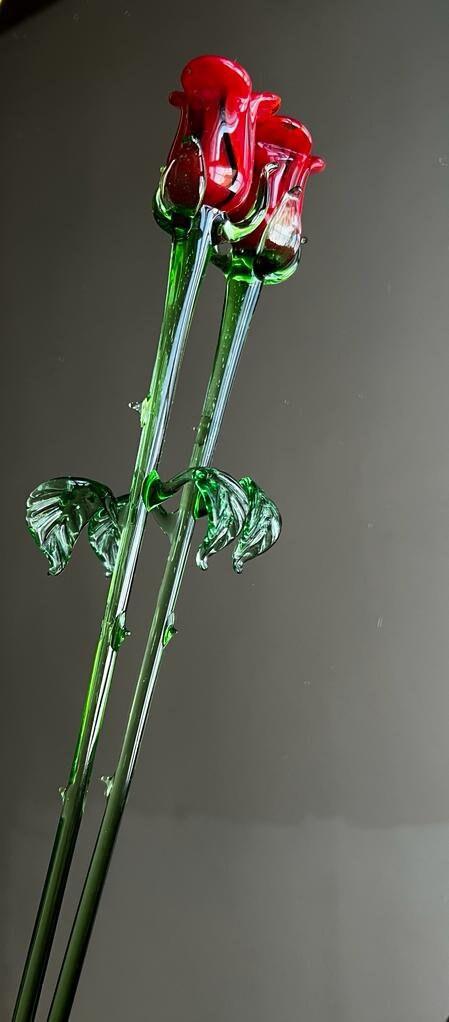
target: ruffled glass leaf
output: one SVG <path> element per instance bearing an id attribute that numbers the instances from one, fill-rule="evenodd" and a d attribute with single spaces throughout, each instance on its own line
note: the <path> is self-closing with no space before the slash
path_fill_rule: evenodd
<path id="1" fill-rule="evenodd" d="M 58 477 L 44 482 L 34 489 L 27 500 L 26 519 L 29 530 L 36 543 L 49 561 L 49 575 L 58 575 L 68 563 L 75 543 L 82 529 L 95 513 L 110 500 L 114 499 L 109 487 L 92 480 L 67 477 Z"/>
<path id="2" fill-rule="evenodd" d="M 276 505 L 267 495 L 250 477 L 245 477 L 239 481 L 240 487 L 244 490 L 248 498 L 249 510 L 233 554 L 233 568 L 238 574 L 242 571 L 244 563 L 268 550 L 277 540 L 280 534 L 282 522 L 280 513 Z"/>
<path id="3" fill-rule="evenodd" d="M 129 494 L 116 498 L 112 498 L 102 505 L 89 521 L 88 530 L 89 542 L 93 550 L 102 563 L 108 578 L 113 572 L 118 552 L 118 548 L 121 535 L 126 518 Z"/>
<path id="4" fill-rule="evenodd" d="M 197 492 L 197 497 L 194 513 L 197 517 L 206 512 L 208 519 L 208 525 L 206 533 L 197 554 L 196 561 L 198 566 L 204 570 L 208 568 L 208 557 L 222 549 L 236 538 L 241 530 L 249 510 L 249 501 L 245 490 L 230 476 L 215 469 L 198 469 L 193 472 L 193 479 Z"/>

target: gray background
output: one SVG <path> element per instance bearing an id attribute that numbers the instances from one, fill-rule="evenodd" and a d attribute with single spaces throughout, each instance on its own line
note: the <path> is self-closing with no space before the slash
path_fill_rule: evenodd
<path id="1" fill-rule="evenodd" d="M 443 1022 L 449 1012 L 449 344 L 449 201 L 449 3 L 317 0 L 313 2 L 171 3 L 154 8 L 143 0 L 64 0 L 1 38 L 2 156 L 3 511 L 2 866 L 2 1018 L 9 1018 L 58 815 L 58 786 L 65 782 L 106 589 L 98 564 L 82 540 L 65 575 L 51 581 L 23 526 L 24 500 L 31 487 L 54 474 L 76 473 L 104 480 L 118 493 L 127 489 L 139 427 L 127 403 L 142 396 L 148 381 L 160 320 L 169 242 L 151 219 L 150 198 L 178 119 L 165 100 L 186 60 L 200 52 L 220 52 L 246 65 L 257 89 L 274 89 L 284 97 L 283 111 L 308 123 L 329 169 L 309 184 L 304 225 L 310 240 L 297 277 L 263 294 L 226 417 L 215 463 L 237 476 L 249 472 L 280 502 L 285 530 L 276 549 L 235 577 L 225 553 L 213 560 L 208 574 L 189 569 L 179 605 L 179 634 L 167 652 L 137 773 L 72 1017 L 75 1021 L 293 1022 Z M 150 525 L 129 616 L 133 637 L 121 654 L 50 980 L 54 978 L 103 803 L 100 774 L 112 772 L 165 552 L 164 537 Z M 199 304 L 162 466 L 167 475 L 185 466 L 218 326 L 223 280 L 211 268 Z"/>

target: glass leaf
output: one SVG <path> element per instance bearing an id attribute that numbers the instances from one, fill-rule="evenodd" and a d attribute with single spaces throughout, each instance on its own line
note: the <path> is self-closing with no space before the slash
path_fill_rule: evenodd
<path id="1" fill-rule="evenodd" d="M 93 515 L 109 500 L 114 499 L 109 487 L 92 480 L 67 477 L 58 477 L 42 483 L 32 491 L 27 501 L 26 519 L 29 530 L 36 543 L 49 561 L 49 575 L 57 575 L 64 569 L 71 555 L 75 543 L 82 529 Z"/>
<path id="2" fill-rule="evenodd" d="M 250 477 L 245 477 L 239 481 L 240 487 L 244 490 L 248 498 L 249 510 L 233 554 L 233 568 L 238 574 L 242 571 L 244 563 L 268 550 L 279 538 L 282 525 L 281 515 L 276 505 L 267 495 Z"/>
<path id="3" fill-rule="evenodd" d="M 112 498 L 102 505 L 89 521 L 88 530 L 89 542 L 94 552 L 103 564 L 107 578 L 112 574 L 117 556 L 119 543 L 123 527 L 125 523 L 128 504 L 129 494 L 116 498 Z"/>
<path id="4" fill-rule="evenodd" d="M 208 525 L 206 533 L 197 554 L 197 565 L 204 570 L 208 568 L 208 557 L 222 549 L 236 538 L 241 530 L 249 510 L 249 501 L 245 491 L 232 477 L 215 469 L 196 469 L 193 474 L 193 479 L 197 492 L 197 499 L 195 509 L 195 517 L 199 517 L 202 513 L 206 513 L 208 517 Z"/>

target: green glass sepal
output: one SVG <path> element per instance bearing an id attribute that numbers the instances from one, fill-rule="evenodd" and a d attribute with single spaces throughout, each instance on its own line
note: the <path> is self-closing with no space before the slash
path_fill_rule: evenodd
<path id="1" fill-rule="evenodd" d="M 199 141 L 194 135 L 184 137 L 179 156 L 166 166 L 161 167 L 159 184 L 153 199 L 153 214 L 158 225 L 167 232 L 172 234 L 176 231 L 187 232 L 195 219 L 203 203 L 206 188 L 207 180 L 202 149 Z M 189 147 L 195 147 L 198 159 L 198 191 L 195 204 L 191 206 L 187 206 L 171 201 L 169 185 L 170 177 L 177 170 L 176 165 L 182 164 L 184 150 Z"/>
<path id="2" fill-rule="evenodd" d="M 272 176 L 278 165 L 274 162 L 265 165 L 261 174 L 255 201 L 244 220 L 235 223 L 231 221 L 225 216 L 217 228 L 218 235 L 231 242 L 237 242 L 249 235 L 258 228 L 265 218 L 266 212 L 270 202 L 272 187 Z"/>
<path id="3" fill-rule="evenodd" d="M 268 273 L 264 273 L 262 278 L 264 285 L 271 285 L 284 282 L 290 278 L 297 270 L 299 265 L 302 249 L 300 249 L 294 260 L 287 266 L 282 269 L 272 271 Z M 262 267 L 257 267 L 258 271 L 261 271 Z"/>
<path id="4" fill-rule="evenodd" d="M 212 262 L 227 275 L 243 281 L 260 280 L 265 285 L 271 285 L 285 281 L 295 273 L 299 264 L 303 247 L 307 239 L 301 232 L 300 199 L 301 188 L 295 185 L 284 197 L 269 219 L 257 247 L 251 248 L 241 243 L 248 231 L 231 230 L 232 225 L 223 225 L 219 223 L 216 229 L 217 238 L 212 255 Z M 226 250 L 222 239 L 227 239 L 230 243 Z"/>

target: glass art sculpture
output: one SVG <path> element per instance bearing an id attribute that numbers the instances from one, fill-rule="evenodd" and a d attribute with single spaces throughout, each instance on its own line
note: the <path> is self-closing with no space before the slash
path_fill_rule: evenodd
<path id="1" fill-rule="evenodd" d="M 116 769 L 106 783 L 106 806 L 47 1019 L 62 1022 L 69 1017 L 93 924 L 139 753 L 162 655 L 175 633 L 175 608 L 197 519 L 204 516 L 208 524 L 195 560 L 204 571 L 211 556 L 233 543 L 232 564 L 236 572 L 275 543 L 281 531 L 281 516 L 275 503 L 249 475 L 239 480 L 211 464 L 226 405 L 250 323 L 263 286 L 285 280 L 297 269 L 305 240 L 300 222 L 308 175 L 324 169 L 324 160 L 312 154 L 312 139 L 304 124 L 278 114 L 281 99 L 272 93 L 253 93 L 251 78 L 239 64 L 219 56 L 201 56 L 190 61 L 181 73 L 182 90 L 171 93 L 170 102 L 180 110 L 180 124 L 154 199 L 154 218 L 172 238 L 167 290 L 159 342 L 148 393 L 138 408 L 142 430 L 129 492 L 116 497 L 106 484 L 85 478 L 59 477 L 41 483 L 29 495 L 25 517 L 33 539 L 48 560 L 50 576 L 65 569 L 81 531 L 86 527 L 88 541 L 110 579 L 109 588 L 71 769 L 66 786 L 61 790 L 62 806 L 54 844 L 15 1009 L 13 1022 L 30 1022 L 35 1016 L 81 821 L 117 656 L 127 636 L 127 608 L 148 515 L 153 516 L 167 536 L 170 547 Z M 217 265 L 225 275 L 226 287 L 219 337 L 189 465 L 174 478 L 164 481 L 157 472 L 173 399 L 198 292 L 209 261 Z M 178 493 L 179 509 L 168 512 L 163 503 Z"/>

